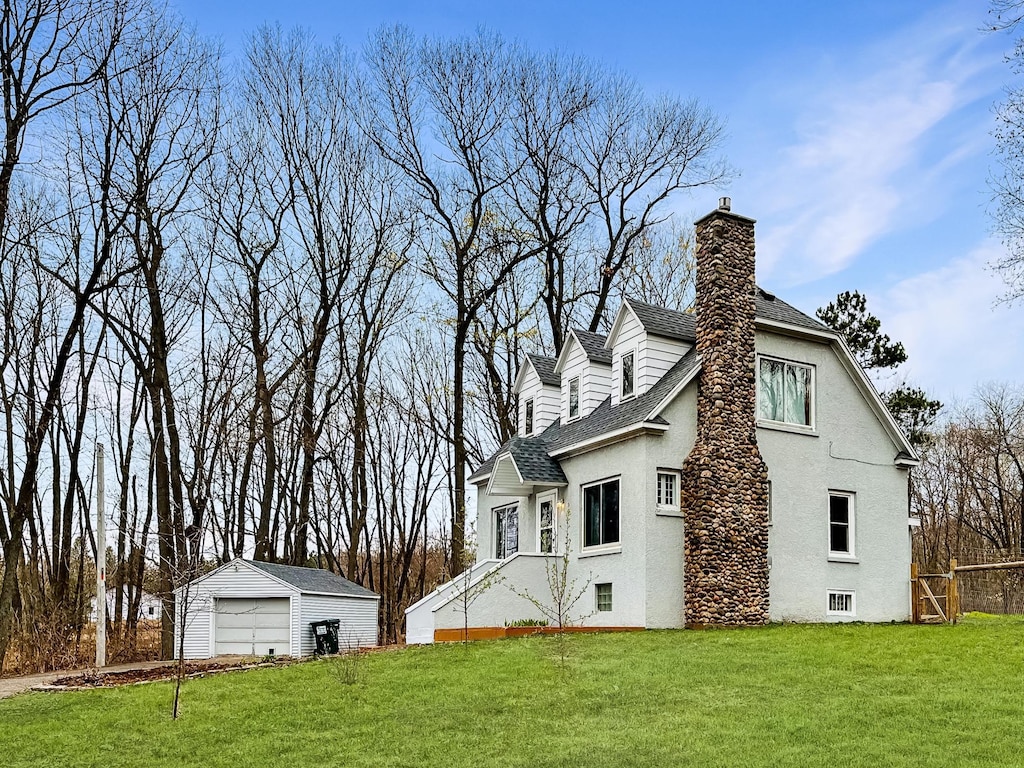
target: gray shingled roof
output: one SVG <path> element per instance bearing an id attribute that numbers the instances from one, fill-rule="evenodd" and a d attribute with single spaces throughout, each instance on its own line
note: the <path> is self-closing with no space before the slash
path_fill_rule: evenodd
<path id="1" fill-rule="evenodd" d="M 589 359 L 602 364 L 611 365 L 612 359 L 612 351 L 604 347 L 608 336 L 579 329 L 573 329 L 573 333 L 575 334 Z"/>
<path id="2" fill-rule="evenodd" d="M 534 354 L 528 354 L 527 356 L 532 364 L 540 379 L 542 384 L 550 386 L 561 387 L 560 377 L 554 371 L 555 366 L 557 359 Z"/>
<path id="3" fill-rule="evenodd" d="M 696 350 L 692 349 L 663 375 L 661 379 L 644 394 L 613 407 L 610 395 L 587 417 L 561 425 L 558 421 L 540 436 L 545 442 L 547 450 L 551 452 L 609 432 L 643 422 L 654 409 L 698 364 Z M 650 420 L 651 423 L 667 425 L 667 421 L 659 416 Z"/>
<path id="4" fill-rule="evenodd" d="M 685 313 L 649 304 L 627 297 L 627 301 L 641 323 L 648 332 L 657 335 L 682 340 L 692 344 L 695 340 L 695 316 L 691 313 Z"/>
<path id="5" fill-rule="evenodd" d="M 375 593 L 327 570 L 294 566 L 250 560 L 245 562 L 284 582 L 304 592 L 360 597 L 377 597 Z"/>
<path id="6" fill-rule="evenodd" d="M 691 343 L 695 342 L 695 315 L 652 305 L 630 298 L 626 298 L 637 317 L 649 333 L 682 340 Z M 819 331 L 831 331 L 828 327 L 761 288 L 757 288 L 755 299 L 755 313 L 757 318 L 790 324 Z"/>
<path id="7" fill-rule="evenodd" d="M 551 464 L 557 466 L 561 480 L 550 482 L 565 482 L 564 475 L 556 460 L 550 458 L 549 453 L 604 434 L 645 421 L 654 408 L 685 378 L 698 366 L 696 350 L 692 349 L 663 375 L 661 379 L 648 391 L 639 397 L 612 407 L 610 395 L 590 414 L 584 418 L 563 425 L 557 420 L 539 435 L 529 438 L 514 437 L 501 446 L 495 454 L 479 465 L 468 480 L 475 481 L 487 475 L 492 470 L 496 457 L 512 450 L 525 479 L 525 471 L 518 456 L 529 447 L 532 456 L 539 456 L 541 452 Z M 649 423 L 667 425 L 668 421 L 657 415 Z"/>
<path id="8" fill-rule="evenodd" d="M 490 473 L 496 456 L 512 450 L 522 473 L 519 455 L 529 456 L 528 462 L 537 462 L 537 473 L 549 478 L 554 475 L 553 464 L 564 482 L 564 475 L 556 461 L 548 457 L 549 453 L 610 432 L 642 422 L 677 385 L 699 365 L 696 350 L 692 347 L 647 393 L 612 408 L 610 395 L 589 416 L 563 425 L 557 420 L 541 434 L 530 438 L 513 437 L 492 456 L 478 467 L 469 479 L 476 480 Z M 652 305 L 630 298 L 626 298 L 648 333 L 695 343 L 695 315 Z M 755 297 L 756 317 L 819 331 L 831 332 L 828 327 L 758 287 Z M 585 331 L 573 329 L 591 360 L 611 363 L 611 351 L 603 348 L 607 337 Z M 662 417 L 655 417 L 651 423 L 668 424 Z M 550 463 L 541 461 L 541 453 Z"/>
<path id="9" fill-rule="evenodd" d="M 513 437 L 506 445 L 506 451 L 511 454 L 525 482 L 544 484 L 559 484 L 568 482 L 558 462 L 549 456 L 544 444 L 540 441 L 532 438 Z"/>
<path id="10" fill-rule="evenodd" d="M 817 331 L 834 332 L 830 328 L 788 304 L 765 290 L 758 288 L 756 295 L 756 317 L 811 329 Z"/>

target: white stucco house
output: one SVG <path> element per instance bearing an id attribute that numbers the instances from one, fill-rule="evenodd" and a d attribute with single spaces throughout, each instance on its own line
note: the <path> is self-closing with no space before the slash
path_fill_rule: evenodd
<path id="1" fill-rule="evenodd" d="M 307 656 L 314 653 L 316 643 L 310 624 L 332 618 L 340 621 L 339 644 L 342 650 L 378 645 L 378 595 L 330 571 L 237 558 L 175 590 L 175 655 L 177 659 L 183 629 L 185 658 L 208 658 L 225 654 L 258 656 L 273 655 Z"/>
<path id="2" fill-rule="evenodd" d="M 513 385 L 518 402 L 518 433 L 469 476 L 477 491 L 478 558 L 469 582 L 497 581 L 469 607 L 470 636 L 488 637 L 493 628 L 541 615 L 521 594 L 547 597 L 546 563 L 567 552 L 570 576 L 589 588 L 574 608 L 583 625 L 598 628 L 671 628 L 691 624 L 748 623 L 727 612 L 715 620 L 714 604 L 741 603 L 756 591 L 760 621 L 891 621 L 909 617 L 910 521 L 908 507 L 908 471 L 919 459 L 839 334 L 753 284 L 753 221 L 732 213 L 725 198 L 719 209 L 697 222 L 698 280 L 695 308 L 688 312 L 624 299 L 606 336 L 577 330 L 568 334 L 557 358 L 528 355 Z M 465 580 L 444 584 L 407 611 L 407 642 L 421 643 L 459 638 L 465 619 L 458 595 Z M 760 453 L 768 482 L 745 470 L 730 474 L 712 464 L 686 465 L 690 454 L 714 455 Z M 711 514 L 700 493 L 714 501 L 720 478 L 722 489 L 735 480 L 745 502 Z M 747 433 L 755 447 L 721 448 L 731 433 Z"/>

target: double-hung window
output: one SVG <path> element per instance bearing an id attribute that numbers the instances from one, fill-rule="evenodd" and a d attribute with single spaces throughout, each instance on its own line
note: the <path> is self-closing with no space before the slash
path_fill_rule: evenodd
<path id="1" fill-rule="evenodd" d="M 524 434 L 528 436 L 533 434 L 534 414 L 534 399 L 529 399 L 525 401 L 524 410 Z"/>
<path id="2" fill-rule="evenodd" d="M 583 490 L 584 522 L 584 547 L 592 547 L 619 542 L 619 480 L 615 479 L 587 486 Z"/>
<path id="3" fill-rule="evenodd" d="M 635 393 L 635 351 L 629 351 L 621 355 L 621 399 L 625 400 L 632 397 Z"/>
<path id="4" fill-rule="evenodd" d="M 829 556 L 839 558 L 853 558 L 855 554 L 855 533 L 854 500 L 853 494 L 834 491 L 830 491 L 829 496 Z"/>
<path id="5" fill-rule="evenodd" d="M 813 427 L 814 395 L 814 369 L 808 365 L 765 357 L 761 357 L 759 361 L 757 401 L 759 420 L 809 427 Z"/>
<path id="6" fill-rule="evenodd" d="M 679 474 L 674 472 L 658 472 L 657 477 L 657 506 L 661 508 L 679 509 Z"/>
<path id="7" fill-rule="evenodd" d="M 579 377 L 572 377 L 568 383 L 568 419 L 574 419 L 580 416 L 580 405 L 579 401 L 580 389 L 580 381 Z"/>

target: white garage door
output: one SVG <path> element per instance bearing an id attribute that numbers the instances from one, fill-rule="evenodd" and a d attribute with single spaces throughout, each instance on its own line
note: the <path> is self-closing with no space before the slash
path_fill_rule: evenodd
<path id="1" fill-rule="evenodd" d="M 290 631 L 290 598 L 262 598 L 258 599 L 218 598 L 216 604 L 215 651 L 217 655 L 231 654 L 265 656 L 269 654 L 286 655 L 290 653 L 289 639 Z"/>

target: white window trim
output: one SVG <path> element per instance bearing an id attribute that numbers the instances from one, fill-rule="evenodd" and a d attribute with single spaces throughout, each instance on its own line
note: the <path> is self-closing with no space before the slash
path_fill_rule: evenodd
<path id="1" fill-rule="evenodd" d="M 622 488 L 621 475 L 615 475 L 580 485 L 580 527 L 579 531 L 580 539 L 580 558 L 598 554 L 613 554 L 621 552 L 622 536 Z M 585 493 L 588 488 L 605 484 L 614 481 L 619 483 L 619 536 L 618 541 L 585 546 L 586 536 L 586 520 Z"/>
<path id="2" fill-rule="evenodd" d="M 506 553 L 503 558 L 498 558 L 498 541 L 497 534 L 498 528 L 497 523 L 498 513 L 505 510 L 511 509 L 516 511 L 517 515 L 517 544 L 516 553 L 520 551 L 518 544 L 519 534 L 519 525 L 520 521 L 518 513 L 519 502 L 512 502 L 499 505 L 491 508 L 491 523 L 492 529 L 491 534 L 492 544 L 491 551 L 496 559 L 505 559 L 511 556 Z"/>
<path id="3" fill-rule="evenodd" d="M 674 470 L 658 469 L 656 475 L 656 482 L 655 493 L 656 507 L 659 512 L 677 512 L 681 510 L 680 497 L 681 473 Z M 671 475 L 674 479 L 674 487 L 675 503 L 671 504 L 666 504 L 658 502 L 658 487 L 662 475 Z"/>
<path id="4" fill-rule="evenodd" d="M 619 398 L 619 402 L 624 402 L 635 399 L 638 395 L 638 378 L 639 368 L 638 361 L 639 357 L 638 348 L 636 346 L 621 353 L 619 357 L 619 375 L 618 380 Z M 627 395 L 623 393 L 624 373 L 623 358 L 628 355 L 633 355 L 633 388 L 631 393 Z"/>
<path id="5" fill-rule="evenodd" d="M 552 507 L 552 551 L 550 554 L 555 555 L 559 554 L 558 540 L 557 536 L 558 526 L 558 500 L 556 491 L 549 491 L 537 495 L 536 522 L 536 546 L 535 551 L 541 554 L 541 524 L 540 507 L 543 502 L 550 500 Z"/>
<path id="6" fill-rule="evenodd" d="M 826 595 L 826 616 L 856 618 L 856 592 L 851 590 L 842 590 L 828 589 Z M 840 611 L 832 609 L 830 604 L 832 595 L 841 595 L 850 597 L 850 611 Z"/>
<path id="7" fill-rule="evenodd" d="M 579 374 L 568 379 L 566 393 L 566 407 L 567 421 L 573 421 L 581 418 L 582 408 L 582 380 Z M 577 382 L 577 413 L 573 415 L 571 409 L 571 393 L 573 380 Z"/>
<path id="8" fill-rule="evenodd" d="M 816 408 L 817 404 L 816 385 L 816 365 L 801 361 L 788 359 L 770 355 L 763 355 L 757 354 L 755 364 L 755 390 L 756 394 L 755 413 L 758 414 L 756 421 L 758 426 L 804 434 L 816 433 Z M 760 417 L 760 401 L 761 397 L 760 374 L 760 368 L 762 359 L 803 367 L 811 370 L 810 385 L 810 424 L 806 425 L 768 419 Z"/>
<path id="9" fill-rule="evenodd" d="M 536 426 L 536 407 L 535 398 L 531 397 L 524 401 L 523 416 L 524 435 L 528 437 L 532 435 Z M 533 412 L 530 414 L 531 406 Z"/>
<path id="10" fill-rule="evenodd" d="M 855 493 L 851 492 L 829 489 L 828 494 L 828 504 L 826 508 L 826 517 L 829 551 L 828 557 L 830 561 L 857 562 L 856 535 L 856 512 Z M 831 497 L 843 497 L 848 499 L 848 535 L 849 551 L 833 551 L 831 544 Z"/>

